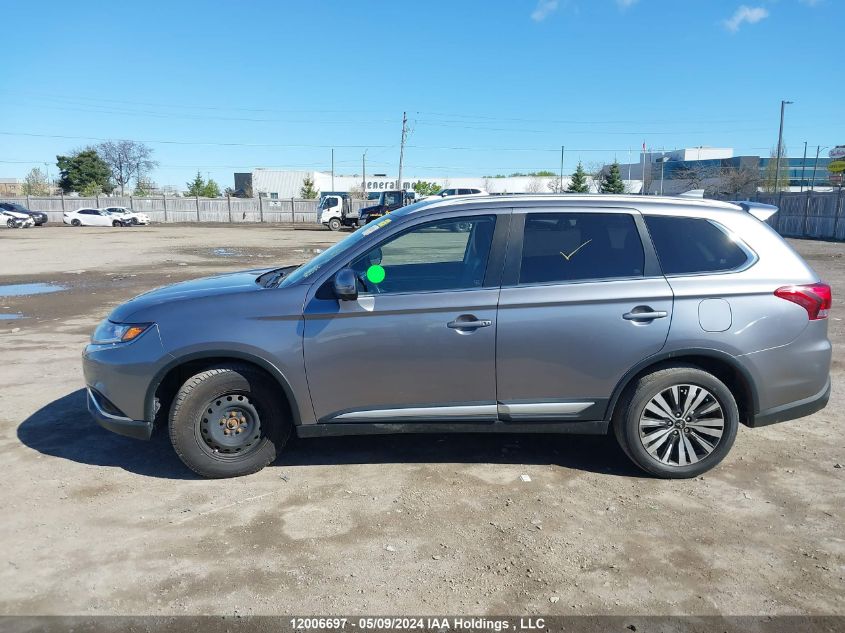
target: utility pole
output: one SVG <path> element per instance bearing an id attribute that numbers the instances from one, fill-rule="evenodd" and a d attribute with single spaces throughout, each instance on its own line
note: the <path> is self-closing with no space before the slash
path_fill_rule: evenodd
<path id="1" fill-rule="evenodd" d="M 564 162 L 565 146 L 561 145 L 561 150 L 560 171 L 559 188 L 558 193 L 563 193 L 563 174 Z"/>
<path id="2" fill-rule="evenodd" d="M 366 157 L 367 149 L 364 150 L 362 157 L 362 196 L 365 200 L 367 198 L 366 185 Z"/>
<path id="3" fill-rule="evenodd" d="M 781 100 L 779 135 L 778 140 L 776 164 L 774 193 L 778 193 L 780 181 L 780 168 L 783 146 L 783 132 L 784 120 L 785 106 L 793 103 L 794 102 Z"/>
<path id="4" fill-rule="evenodd" d="M 407 133 L 407 121 L 406 112 L 403 112 L 402 130 L 400 148 L 399 166 L 398 177 L 398 189 L 402 191 L 402 176 L 404 153 L 404 149 Z"/>
<path id="5" fill-rule="evenodd" d="M 819 155 L 822 148 L 818 144 L 817 148 L 815 160 L 812 174 L 811 181 L 810 191 L 814 191 L 814 187 L 816 178 L 816 173 L 818 162 Z"/>
<path id="6" fill-rule="evenodd" d="M 335 192 L 334 179 L 334 148 L 332 148 L 331 153 L 331 190 Z"/>
<path id="7" fill-rule="evenodd" d="M 800 192 L 803 192 L 804 181 L 807 150 L 807 140 L 804 143 L 804 150 L 802 162 L 801 178 L 800 187 Z"/>

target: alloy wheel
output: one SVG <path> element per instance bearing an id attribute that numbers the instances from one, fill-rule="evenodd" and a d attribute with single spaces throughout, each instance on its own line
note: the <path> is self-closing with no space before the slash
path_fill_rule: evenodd
<path id="1" fill-rule="evenodd" d="M 662 390 L 648 401 L 641 414 L 639 422 L 639 436 L 643 446 L 652 458 L 666 465 L 679 467 L 696 463 L 708 457 L 716 448 L 720 442 L 725 429 L 725 415 L 721 404 L 711 392 L 701 386 L 689 384 L 677 384 Z"/>

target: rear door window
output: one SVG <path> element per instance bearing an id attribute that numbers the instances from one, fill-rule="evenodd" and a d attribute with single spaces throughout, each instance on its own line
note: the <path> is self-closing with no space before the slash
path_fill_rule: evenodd
<path id="1" fill-rule="evenodd" d="M 634 218 L 627 213 L 543 213 L 527 214 L 525 222 L 522 256 L 519 279 L 519 284 L 554 283 L 639 277 L 643 276 L 645 256 Z"/>
<path id="2" fill-rule="evenodd" d="M 646 216 L 645 220 L 664 274 L 671 275 L 722 272 L 740 268 L 748 262 L 751 256 L 725 229 L 706 219 L 698 218 L 663 216 Z"/>

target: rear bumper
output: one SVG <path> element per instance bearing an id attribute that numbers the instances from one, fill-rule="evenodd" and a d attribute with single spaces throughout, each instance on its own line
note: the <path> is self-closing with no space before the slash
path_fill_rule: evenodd
<path id="1" fill-rule="evenodd" d="M 828 403 L 831 392 L 831 382 L 829 376 L 825 387 L 818 393 L 806 398 L 760 412 L 750 419 L 748 426 L 753 427 L 764 426 L 808 416 L 824 408 Z"/>
<path id="2" fill-rule="evenodd" d="M 149 440 L 153 431 L 153 423 L 141 420 L 133 420 L 127 416 L 118 415 L 116 411 L 110 412 L 105 410 L 109 407 L 113 409 L 114 405 L 102 403 L 103 397 L 88 387 L 87 392 L 87 404 L 89 412 L 97 423 L 105 429 L 117 434 L 138 439 Z"/>

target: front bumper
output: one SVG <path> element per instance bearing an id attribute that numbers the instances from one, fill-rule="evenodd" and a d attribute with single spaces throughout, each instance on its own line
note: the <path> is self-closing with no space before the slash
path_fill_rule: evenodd
<path id="1" fill-rule="evenodd" d="M 87 401 L 88 411 L 99 425 L 108 430 L 117 434 L 138 439 L 149 440 L 153 431 L 153 423 L 142 420 L 134 420 L 123 415 L 119 415 L 113 404 L 107 402 L 102 395 L 89 388 L 87 390 Z M 106 410 L 110 408 L 111 412 Z"/>
<path id="2" fill-rule="evenodd" d="M 151 386 L 156 377 L 172 358 L 163 348 L 157 326 L 153 326 L 132 342 L 112 346 L 106 345 L 88 345 L 83 352 L 82 361 L 85 384 L 89 391 L 88 408 L 95 420 L 103 427 L 120 434 L 145 439 L 150 437 L 155 419 L 154 396 L 151 392 Z"/>
<path id="3" fill-rule="evenodd" d="M 806 398 L 780 406 L 763 411 L 753 416 L 749 421 L 748 426 L 753 427 L 764 426 L 808 416 L 824 408 L 828 403 L 831 392 L 831 381 L 829 376 L 825 387 L 818 393 Z"/>

